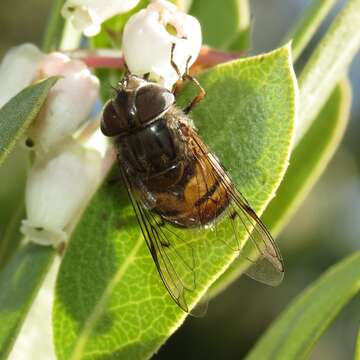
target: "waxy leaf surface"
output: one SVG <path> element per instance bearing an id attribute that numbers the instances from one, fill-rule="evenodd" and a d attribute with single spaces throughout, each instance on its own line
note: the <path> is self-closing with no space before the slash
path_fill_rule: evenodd
<path id="1" fill-rule="evenodd" d="M 93 199 L 76 229 L 66 251 L 57 282 L 53 322 L 56 352 L 59 359 L 141 359 L 150 357 L 182 323 L 187 315 L 174 303 L 161 281 L 140 231 L 125 189 L 121 183 L 114 185 L 105 183 Z M 236 61 L 218 66 L 203 74 L 198 78 L 208 93 L 205 99 L 194 111 L 192 116 L 200 134 L 228 169 L 235 183 L 254 209 L 260 214 L 273 196 L 286 170 L 293 136 L 296 101 L 296 82 L 294 78 L 288 46 L 265 55 Z M 227 222 L 221 222 L 216 231 L 206 230 L 187 230 L 186 237 L 196 254 L 196 288 L 192 295 L 191 303 L 195 304 L 212 284 L 238 255 L 221 240 L 233 235 L 232 229 Z M 184 92 L 178 104 L 183 104 L 195 90 L 190 85 Z M 248 237 L 244 230 L 239 236 L 243 241 Z"/>

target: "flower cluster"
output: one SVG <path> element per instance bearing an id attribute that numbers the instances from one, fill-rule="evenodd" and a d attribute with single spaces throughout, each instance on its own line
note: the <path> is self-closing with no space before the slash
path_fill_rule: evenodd
<path id="1" fill-rule="evenodd" d="M 106 145 L 102 144 L 99 152 L 99 139 L 96 133 L 90 141 L 97 150 L 84 145 L 84 138 L 90 138 L 79 134 L 88 120 L 98 98 L 99 81 L 90 71 L 84 62 L 72 59 L 60 52 L 45 54 L 32 44 L 24 44 L 9 51 L 0 64 L 0 107 L 31 83 L 53 76 L 61 76 L 50 92 L 36 119 L 28 130 L 24 140 L 25 147 L 34 154 L 32 166 L 29 172 L 26 187 L 26 203 L 27 219 L 23 220 L 21 230 L 31 241 L 45 245 L 50 244 L 57 245 L 66 240 L 73 222 L 98 184 Z M 147 7 L 134 14 L 129 20 L 124 28 L 122 42 L 124 57 L 130 72 L 141 76 L 148 73 L 151 79 L 170 89 L 196 60 L 201 47 L 201 30 L 199 22 L 193 17 L 182 12 L 176 6 L 165 0 L 153 0 Z M 117 14 L 128 11 L 138 4 L 139 0 L 67 0 L 62 9 L 63 16 L 69 19 L 76 28 L 89 37 L 98 33 L 104 21 Z"/>
<path id="2" fill-rule="evenodd" d="M 181 11 L 173 4 L 165 0 L 152 0 L 149 5 L 132 16 L 128 21 L 124 29 L 122 41 L 123 53 L 130 72 L 141 76 L 149 72 L 151 79 L 170 89 L 179 78 L 179 76 L 170 62 L 171 56 L 171 49 L 174 43 L 174 50 L 173 59 L 179 70 L 181 75 L 193 64 L 198 57 L 202 42 L 201 28 L 197 19 Z M 99 31 L 102 22 L 115 15 L 128 10 L 139 2 L 132 0 L 117 1 L 102 0 L 68 0 L 64 6 L 62 12 L 65 17 L 70 19 L 75 27 L 89 36 L 94 35 Z"/>
<path id="3" fill-rule="evenodd" d="M 123 49 L 125 58 L 130 71 L 137 75 L 142 75 L 149 72 L 151 77 L 156 80 L 164 86 L 170 88 L 178 80 L 179 76 L 170 62 L 171 56 L 171 49 L 174 43 L 174 49 L 173 60 L 182 75 L 186 70 L 186 66 L 191 66 L 197 58 L 201 47 L 202 40 L 200 24 L 197 19 L 180 11 L 175 5 L 163 0 L 158 0 L 151 3 L 147 8 L 140 11 L 131 18 L 127 23 L 124 30 L 123 41 Z"/>
<path id="4" fill-rule="evenodd" d="M 72 59 L 60 52 L 45 54 L 32 44 L 24 44 L 8 51 L 0 65 L 0 108 L 25 87 L 35 82 L 53 76 L 61 76 L 50 91 L 46 100 L 36 119 L 26 133 L 23 144 L 32 155 L 32 165 L 29 171 L 26 185 L 25 198 L 27 218 L 22 221 L 21 231 L 29 240 L 38 244 L 58 246 L 66 241 L 82 210 L 112 163 L 112 156 L 105 156 L 108 152 L 107 140 L 89 119 L 98 99 L 99 81 L 90 71 L 84 62 Z M 194 62 L 198 56 L 201 45 L 201 31 L 199 23 L 196 19 L 180 11 L 170 2 L 163 0 L 154 0 L 144 9 L 133 15 L 125 26 L 122 41 L 124 58 L 129 69 L 132 73 L 139 75 L 149 74 L 151 79 L 170 89 Z M 11 359 L 21 358 L 25 352 L 39 358 L 50 359 L 55 358 L 54 350 L 46 331 L 50 330 L 50 299 L 59 264 L 56 263 L 49 275 L 45 285 L 34 303 L 11 355 Z M 61 14 L 88 37 L 99 33 L 102 23 L 113 16 L 128 11 L 138 4 L 140 0 L 66 0 Z M 34 330 L 32 324 L 36 321 L 44 325 Z M 179 70 L 179 74 L 170 62 L 171 55 Z M 40 355 L 38 344 L 42 344 Z"/>
<path id="5" fill-rule="evenodd" d="M 101 24 L 106 20 L 118 14 L 129 11 L 139 3 L 139 0 L 67 0 L 62 9 L 62 15 L 70 20 L 75 28 L 83 32 L 87 36 L 93 36 L 100 32 Z"/>
<path id="6" fill-rule="evenodd" d="M 25 200 L 27 215 L 27 219 L 23 221 L 21 230 L 31 241 L 45 245 L 50 244 L 57 245 L 67 239 L 68 234 L 66 230 L 71 221 L 96 186 L 100 172 L 101 156 L 98 151 L 88 148 L 73 136 L 88 118 L 98 98 L 99 82 L 91 73 L 83 62 L 71 59 L 63 54 L 59 53 L 44 54 L 32 44 L 25 44 L 12 49 L 7 53 L 0 66 L 0 77 L 2 84 L 0 95 L 0 106 L 5 103 L 24 88 L 34 82 L 53 75 L 62 76 L 50 91 L 45 103 L 33 124 L 28 131 L 24 143 L 26 148 L 34 153 L 34 160 L 27 179 Z"/>

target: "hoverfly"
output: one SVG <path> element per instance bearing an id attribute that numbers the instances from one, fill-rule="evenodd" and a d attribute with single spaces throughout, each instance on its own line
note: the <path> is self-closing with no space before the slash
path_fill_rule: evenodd
<path id="1" fill-rule="evenodd" d="M 199 90 L 198 94 L 185 109 L 180 109 L 176 104 L 176 85 L 172 91 L 148 80 L 148 74 L 141 77 L 132 74 L 128 71 L 115 89 L 114 97 L 105 104 L 101 122 L 102 134 L 113 138 L 118 158 L 119 167 L 143 235 L 161 278 L 172 298 L 184 311 L 188 312 L 187 290 L 194 288 L 195 278 L 192 267 L 173 246 L 179 242 L 185 243 L 187 229 L 196 228 L 203 229 L 226 219 L 231 223 L 235 240 L 239 229 L 247 231 L 257 253 L 255 262 L 251 260 L 251 266 L 246 274 L 257 280 L 272 284 L 280 282 L 283 276 L 283 265 L 280 253 L 270 234 L 240 192 L 236 189 L 224 167 L 204 143 L 192 123 L 188 113 L 205 97 L 205 92 L 197 80 L 189 75 L 188 71 L 182 76 L 173 60 L 174 45 L 173 44 L 170 61 L 179 76 L 179 83 L 189 80 L 193 82 Z M 235 249 L 241 253 L 242 246 Z M 179 234 L 178 228 L 184 229 Z M 189 284 L 189 273 L 192 285 Z"/>

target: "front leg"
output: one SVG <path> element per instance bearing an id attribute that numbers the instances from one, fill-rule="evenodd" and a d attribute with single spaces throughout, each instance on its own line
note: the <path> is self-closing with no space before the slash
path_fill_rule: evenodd
<path id="1" fill-rule="evenodd" d="M 205 90 L 204 89 L 200 84 L 197 79 L 193 77 L 187 73 L 185 73 L 183 77 L 184 81 L 185 79 L 193 82 L 197 87 L 199 91 L 195 98 L 190 102 L 190 104 L 186 106 L 183 110 L 185 114 L 187 114 L 201 101 L 202 101 L 206 94 Z"/>
<path id="2" fill-rule="evenodd" d="M 192 77 L 189 73 L 189 63 L 191 59 L 191 55 L 187 60 L 186 65 L 185 74 L 181 76 L 181 73 L 176 63 L 175 64 L 174 57 L 175 43 L 172 43 L 171 52 L 171 57 L 170 62 L 172 66 L 176 72 L 179 77 L 178 81 L 175 84 L 173 88 L 173 92 L 176 97 L 176 95 L 180 87 L 183 83 L 186 80 L 191 81 L 195 84 L 199 91 L 195 98 L 183 109 L 184 113 L 187 114 L 205 97 L 206 93 L 205 91 L 196 78 Z"/>

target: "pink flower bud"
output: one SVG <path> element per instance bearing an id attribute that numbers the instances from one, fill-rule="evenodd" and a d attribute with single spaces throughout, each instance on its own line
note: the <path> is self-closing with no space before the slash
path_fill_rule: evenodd
<path id="1" fill-rule="evenodd" d="M 47 56 L 43 62 L 39 65 L 39 76 L 46 77 L 57 75 L 63 76 L 50 91 L 47 99 L 35 122 L 29 131 L 29 137 L 38 152 L 47 152 L 52 147 L 57 145 L 67 137 L 74 133 L 83 123 L 89 115 L 98 97 L 99 85 L 99 80 L 93 75 L 83 62 L 76 60 L 70 60 L 67 56 L 58 53 L 54 53 Z"/>

